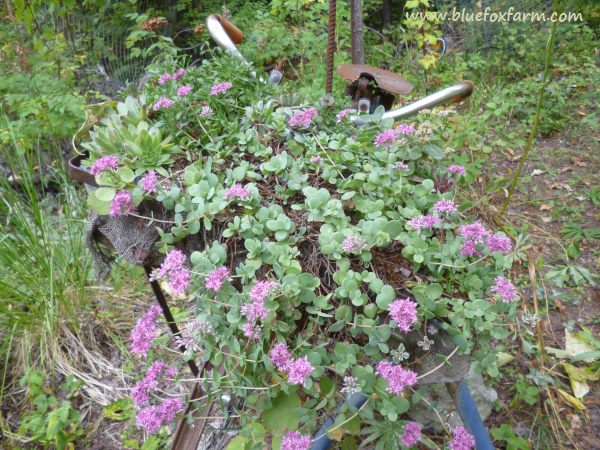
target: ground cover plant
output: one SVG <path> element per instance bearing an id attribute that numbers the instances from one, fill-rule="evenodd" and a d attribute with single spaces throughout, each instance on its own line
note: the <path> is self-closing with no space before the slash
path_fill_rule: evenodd
<path id="1" fill-rule="evenodd" d="M 311 435 L 346 394 L 362 392 L 368 399 L 359 412 L 343 411 L 332 431 L 343 428 L 346 418 L 358 417 L 380 448 L 387 448 L 404 435 L 407 442 L 416 442 L 421 428 L 403 416 L 420 398 L 418 363 L 431 349 L 438 332 L 448 335 L 455 347 L 453 353 L 472 355 L 482 371 L 498 377 L 495 343 L 508 337 L 520 296 L 510 277 L 516 255 L 511 238 L 461 214 L 453 189 L 468 175 L 444 150 L 445 114 L 425 113 L 408 123 L 377 122 L 359 129 L 350 122 L 351 110 L 333 112 L 306 105 L 290 108 L 276 104 L 271 86 L 251 76 L 251 67 L 231 69 L 233 61 L 224 55 L 187 69 L 172 63 L 153 67 L 154 76 L 141 99 L 128 98 L 90 131 L 90 139 L 81 143 L 89 152 L 89 167 L 100 187 L 89 195 L 87 204 L 99 214 L 157 220 L 161 237 L 157 245 L 167 256 L 152 277 L 165 280 L 174 295 L 189 295 L 195 302 L 179 339 L 188 347 L 187 357 L 207 361 L 214 367 L 223 366 L 223 377 L 211 370 L 202 377 L 207 393 L 226 391 L 245 400 L 239 413 L 241 428 L 258 436 L 238 438 L 238 446 L 258 449 L 266 438 L 280 448 L 309 448 Z M 147 360 L 148 372 L 132 389 L 138 425 L 155 434 L 185 406 L 179 397 L 154 396 L 162 380 L 177 379 L 177 360 L 165 362 L 158 345 Z M 156 336 L 159 309 L 152 307 L 132 331 L 132 352 L 146 358 Z M 197 232 L 204 239 L 200 249 L 186 255 L 178 246 Z M 145 202 L 158 202 L 165 213 L 145 217 L 136 211 Z M 267 418 L 274 414 L 287 416 L 285 424 Z M 406 334 L 417 336 L 412 346 Z M 443 366 L 449 355 L 441 355 L 439 360 Z M 404 432 L 397 424 L 404 418 Z"/>
<path id="2" fill-rule="evenodd" d="M 597 443 L 598 297 L 598 197 L 593 180 L 598 168 L 596 94 L 597 7 L 584 1 L 562 6 L 584 12 L 584 23 L 559 23 L 539 131 L 506 214 L 497 214 L 529 133 L 542 76 L 544 48 L 551 24 L 420 24 L 403 18 L 404 10 L 445 9 L 446 4 L 363 1 L 367 63 L 400 72 L 416 86 L 408 102 L 465 77 L 476 82 L 475 93 L 464 106 L 409 118 L 401 124 L 373 123 L 361 129 L 349 124 L 341 79 L 334 80 L 335 109 L 319 107 L 325 73 L 327 2 L 205 2 L 98 2 L 6 2 L 1 6 L 0 99 L 1 194 L 0 338 L 2 343 L 2 446 L 8 448 L 165 448 L 196 381 L 219 403 L 238 434 L 231 448 L 251 448 L 259 443 L 304 446 L 327 416 L 335 418 L 329 434 L 339 448 L 408 446 L 421 435 L 417 447 L 441 448 L 453 441 L 456 422 L 428 381 L 430 366 L 443 373 L 458 356 L 470 358 L 499 395 L 486 422 L 497 448 L 593 448 Z M 183 333 L 174 340 L 143 285 L 143 272 L 119 262 L 105 285 L 95 281 L 83 246 L 86 208 L 161 228 L 158 250 L 171 258 L 154 274 L 168 291 Z M 237 63 L 207 51 L 211 40 L 198 24 L 211 12 L 222 12 L 247 33 L 240 48 L 259 74 L 284 60 L 286 77 L 279 90 L 259 82 Z M 113 96 L 90 137 L 76 136 L 77 149 L 92 152 L 89 161 L 103 186 L 92 194 L 67 183 L 62 159 L 83 116 L 82 104 Z M 153 54 L 178 54 L 169 36 L 190 27 L 174 41 L 179 46 L 195 45 L 212 62 L 199 65 L 198 56 L 164 60 L 136 73 L 148 73 L 142 96 L 136 79 L 125 87 L 118 72 L 120 45 L 102 31 L 130 26 L 130 51 L 148 60 Z M 348 5 L 339 3 L 336 64 L 349 62 Z M 196 380 L 188 374 L 185 359 L 222 364 L 226 377 L 211 371 Z M 498 275 L 516 285 L 517 300 L 502 302 L 503 280 L 494 291 Z M 348 395 L 366 395 L 364 407 L 336 409 Z M 418 407 L 438 410 L 441 416 L 428 425 L 417 416 Z M 448 52 L 439 59 L 438 35 L 447 39 Z M 450 166 L 464 167 L 465 175 L 447 170 Z M 526 1 L 523 10 L 544 6 Z M 123 89 L 103 91 L 103 83 Z M 176 347 L 188 344 L 183 358 Z"/>

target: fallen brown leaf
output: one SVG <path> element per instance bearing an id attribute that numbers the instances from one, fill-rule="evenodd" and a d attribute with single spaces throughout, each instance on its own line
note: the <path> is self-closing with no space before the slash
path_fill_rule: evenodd
<path id="1" fill-rule="evenodd" d="M 532 176 L 541 175 L 547 172 L 539 169 L 534 169 L 531 174 Z"/>
<path id="2" fill-rule="evenodd" d="M 542 216 L 542 221 L 545 223 L 549 223 L 553 220 L 552 219 L 551 217 L 544 216 L 543 218 Z"/>
<path id="3" fill-rule="evenodd" d="M 552 210 L 554 206 L 551 204 L 542 204 L 539 209 L 541 210 L 539 211 L 550 211 Z"/>
<path id="4" fill-rule="evenodd" d="M 563 313 L 565 312 L 565 308 L 563 303 L 559 300 L 555 300 L 555 303 L 556 307 L 559 311 L 559 312 Z"/>
<path id="5" fill-rule="evenodd" d="M 566 166 L 561 169 L 559 173 L 565 173 L 571 171 L 573 171 L 573 168 L 570 166 Z"/>

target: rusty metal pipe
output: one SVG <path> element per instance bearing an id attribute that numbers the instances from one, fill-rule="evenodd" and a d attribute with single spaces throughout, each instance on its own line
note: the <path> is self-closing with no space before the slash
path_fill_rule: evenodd
<path id="1" fill-rule="evenodd" d="M 468 81 L 463 81 L 409 104 L 397 109 L 386 112 L 382 115 L 381 120 L 390 118 L 397 120 L 405 118 L 415 114 L 424 109 L 432 108 L 439 105 L 445 104 L 451 101 L 458 102 L 471 95 L 474 86 L 472 82 Z M 373 115 L 368 116 L 355 116 L 351 119 L 357 124 L 361 124 L 373 121 Z"/>

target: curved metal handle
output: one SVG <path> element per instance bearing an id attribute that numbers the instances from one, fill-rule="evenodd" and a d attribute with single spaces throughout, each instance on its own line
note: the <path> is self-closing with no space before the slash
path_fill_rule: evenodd
<path id="1" fill-rule="evenodd" d="M 427 108 L 431 108 L 451 101 L 458 102 L 470 96 L 473 91 L 475 85 L 470 81 L 463 81 L 428 96 L 415 102 L 409 104 L 397 109 L 386 112 L 381 117 L 382 120 L 390 118 L 397 120 L 413 115 L 422 110 Z M 372 121 L 372 116 L 355 116 L 351 119 L 358 125 Z"/>
<path id="2" fill-rule="evenodd" d="M 238 44 L 242 42 L 243 34 L 237 27 L 223 17 L 217 14 L 211 14 L 206 19 L 206 26 L 211 36 L 218 46 L 229 52 L 244 62 L 248 63 L 236 47 L 236 43 Z"/>

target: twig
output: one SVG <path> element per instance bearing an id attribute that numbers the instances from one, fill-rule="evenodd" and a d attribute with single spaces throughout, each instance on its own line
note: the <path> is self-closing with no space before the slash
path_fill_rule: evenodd
<path id="1" fill-rule="evenodd" d="M 528 267 L 531 284 L 532 297 L 534 305 L 534 311 L 537 317 L 540 317 L 539 312 L 539 308 L 537 294 L 537 287 L 535 265 L 532 253 L 528 253 Z M 540 363 L 542 367 L 545 365 L 545 349 L 543 339 L 543 321 L 539 320 L 536 326 L 536 333 L 538 345 L 540 353 Z"/>
<path id="2" fill-rule="evenodd" d="M 458 351 L 459 347 L 457 346 L 439 365 L 424 374 L 417 376 L 417 379 L 421 379 L 435 372 L 441 368 L 448 362 L 450 358 L 452 358 L 457 351 Z"/>
<path id="3" fill-rule="evenodd" d="M 507 197 L 504 200 L 499 212 L 499 217 L 503 216 L 507 208 L 517 184 L 521 173 L 530 151 L 538 129 L 541 119 L 542 103 L 545 93 L 551 60 L 552 53 L 558 22 L 556 20 L 552 25 L 550 36 L 547 42 L 546 48 L 545 63 L 542 82 L 539 92 L 537 102 L 535 119 L 525 149 L 511 183 Z M 554 0 L 553 5 L 553 11 L 557 14 L 558 4 L 558 0 Z"/>

